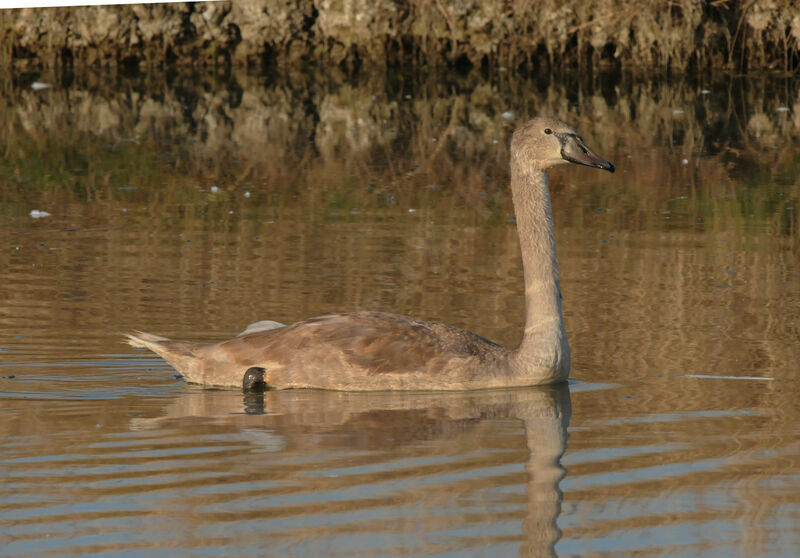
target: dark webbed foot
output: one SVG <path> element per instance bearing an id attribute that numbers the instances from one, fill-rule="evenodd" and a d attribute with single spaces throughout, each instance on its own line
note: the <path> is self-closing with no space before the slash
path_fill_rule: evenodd
<path id="1" fill-rule="evenodd" d="M 265 372 L 264 368 L 258 367 L 251 367 L 245 372 L 243 377 L 242 388 L 244 392 L 254 392 L 258 393 L 266 391 L 269 388 L 264 379 Z"/>

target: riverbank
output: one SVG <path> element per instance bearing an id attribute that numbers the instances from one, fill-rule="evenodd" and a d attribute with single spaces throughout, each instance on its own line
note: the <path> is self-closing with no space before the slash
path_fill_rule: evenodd
<path id="1" fill-rule="evenodd" d="M 24 70 L 60 67 L 114 67 L 159 68 L 178 66 L 261 69 L 292 64 L 339 65 L 346 69 L 380 66 L 433 66 L 502 68 L 535 71 L 561 67 L 617 67 L 668 71 L 719 68 L 735 71 L 796 71 L 800 65 L 800 4 L 784 0 L 719 1 L 679 0 L 669 3 L 656 0 L 603 0 L 569 3 L 552 0 L 464 0 L 457 2 L 442 0 L 241 0 L 222 2 L 0 10 L 0 66 Z"/>

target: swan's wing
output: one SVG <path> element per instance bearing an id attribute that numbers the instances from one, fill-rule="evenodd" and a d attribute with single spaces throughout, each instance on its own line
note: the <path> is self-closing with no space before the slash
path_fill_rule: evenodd
<path id="1" fill-rule="evenodd" d="M 317 366 L 321 361 L 331 365 L 368 368 L 376 373 L 401 369 L 416 369 L 435 356 L 436 352 L 446 351 L 451 348 L 423 322 L 419 322 L 407 317 L 380 313 L 351 313 L 327 315 L 313 318 L 278 329 L 265 329 L 244 334 L 218 345 L 220 351 L 224 351 L 230 360 L 250 363 L 261 362 L 273 368 L 285 366 Z"/>
<path id="2" fill-rule="evenodd" d="M 281 328 L 253 332 L 206 348 L 204 358 L 223 374 L 241 378 L 248 367 L 257 366 L 265 368 L 267 384 L 277 387 L 316 387 L 332 389 L 395 389 L 404 382 L 424 376 L 433 379 L 454 364 L 480 355 L 482 349 L 490 352 L 499 347 L 471 333 L 394 314 L 358 312 L 317 317 Z M 468 338 L 472 343 L 460 342 Z"/>

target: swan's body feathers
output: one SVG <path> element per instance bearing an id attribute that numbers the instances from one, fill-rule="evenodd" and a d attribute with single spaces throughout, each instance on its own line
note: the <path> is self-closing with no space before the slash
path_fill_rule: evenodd
<path id="1" fill-rule="evenodd" d="M 428 389 L 451 380 L 450 389 L 464 389 L 470 387 L 500 387 L 496 379 L 479 372 L 496 365 L 507 349 L 474 333 L 443 324 L 421 321 L 395 314 L 372 312 L 356 312 L 316 317 L 287 326 L 258 330 L 213 345 L 176 341 L 141 333 L 128 336 L 131 345 L 150 349 L 163 357 L 191 382 L 208 385 L 241 386 L 244 372 L 253 366 L 265 369 L 264 383 L 273 388 L 299 388 L 308 387 L 357 390 Z M 471 376 L 463 374 L 468 368 L 475 371 Z"/>

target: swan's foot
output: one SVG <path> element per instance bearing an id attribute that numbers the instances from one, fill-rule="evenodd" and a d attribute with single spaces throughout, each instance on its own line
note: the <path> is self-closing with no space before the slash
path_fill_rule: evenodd
<path id="1" fill-rule="evenodd" d="M 264 368 L 258 367 L 250 367 L 245 373 L 243 377 L 242 388 L 245 393 L 261 393 L 270 389 L 264 379 L 265 372 Z"/>

